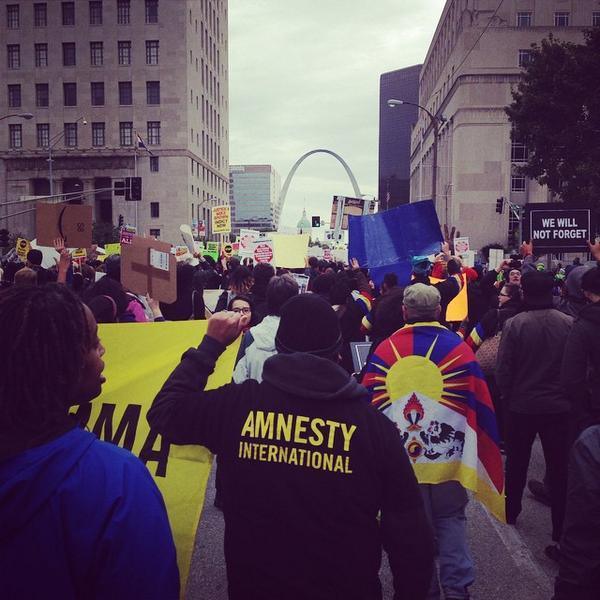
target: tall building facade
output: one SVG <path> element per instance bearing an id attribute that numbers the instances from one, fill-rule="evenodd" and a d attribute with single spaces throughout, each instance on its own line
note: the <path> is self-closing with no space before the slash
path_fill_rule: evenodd
<path id="1" fill-rule="evenodd" d="M 378 193 L 380 209 L 384 210 L 408 203 L 410 199 L 410 156 L 412 129 L 418 118 L 418 110 L 416 106 L 406 105 L 400 108 L 390 108 L 387 104 L 387 100 L 392 98 L 417 104 L 419 99 L 419 77 L 422 65 L 413 66 L 385 73 L 380 76 L 379 125 L 379 176 Z"/>
<path id="2" fill-rule="evenodd" d="M 552 34 L 561 40 L 582 43 L 584 29 L 600 22 L 600 6 L 596 0 L 506 0 L 499 5 L 498 0 L 447 0 L 420 74 L 419 103 L 442 121 L 439 129 L 436 207 L 440 222 L 457 227 L 463 235 L 468 235 L 475 250 L 490 242 L 509 243 L 509 232 L 518 230 L 517 211 L 508 210 L 506 201 L 502 215 L 495 212 L 496 199 L 502 198 L 516 205 L 549 201 L 548 189 L 519 175 L 515 169 L 527 159 L 527 147 L 511 139 L 511 127 L 504 108 L 512 102 L 511 90 L 518 84 L 532 44 Z M 427 114 L 419 110 L 419 119 L 413 131 L 411 145 L 411 201 L 431 197 L 434 129 Z"/>
<path id="3" fill-rule="evenodd" d="M 34 117 L 26 121 L 17 117 L 0 120 L 0 214 L 10 230 L 33 236 L 34 212 L 13 216 L 31 207 L 32 203 L 1 205 L 29 197 L 64 194 L 72 201 L 93 205 L 95 222 L 118 224 L 121 215 L 125 223 L 137 224 L 139 234 L 156 236 L 173 243 L 180 243 L 179 225 L 202 219 L 210 224 L 210 208 L 228 202 L 228 0 L 89 0 L 34 2 L 30 0 L 0 0 L 0 114 L 31 113 Z M 113 193 L 114 183 L 135 175 L 142 177 L 142 202 L 129 202 Z M 138 147 L 138 134 L 150 152 Z"/>
<path id="4" fill-rule="evenodd" d="M 279 225 L 280 211 L 279 199 L 281 188 L 281 182 L 279 174 L 271 165 L 231 165 L 229 173 L 229 197 L 232 213 L 233 233 L 239 233 L 240 228 L 249 228 L 258 230 L 262 232 L 277 230 Z"/>

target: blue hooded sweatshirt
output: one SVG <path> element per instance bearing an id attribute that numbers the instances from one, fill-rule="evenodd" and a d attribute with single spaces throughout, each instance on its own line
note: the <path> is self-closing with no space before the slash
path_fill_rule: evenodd
<path id="1" fill-rule="evenodd" d="M 177 600 L 179 593 L 179 579 L 175 549 L 165 508 L 161 495 L 145 466 L 132 454 L 114 445 L 100 441 L 90 433 L 76 427 L 52 441 L 0 462 L 0 596 L 9 599 L 112 599 Z"/>

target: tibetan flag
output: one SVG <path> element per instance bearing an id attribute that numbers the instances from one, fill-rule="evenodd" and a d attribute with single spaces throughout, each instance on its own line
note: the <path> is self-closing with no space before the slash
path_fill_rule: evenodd
<path id="1" fill-rule="evenodd" d="M 499 520 L 505 521 L 504 479 L 497 424 L 492 401 L 482 372 L 471 349 L 454 333 L 436 323 L 419 323 L 405 326 L 379 345 L 371 357 L 363 382 L 372 395 L 372 402 L 397 425 L 419 482 L 433 484 L 454 480 L 473 492 Z"/>
<path id="2" fill-rule="evenodd" d="M 153 154 L 151 151 L 147 146 L 139 134 L 136 131 L 137 147 L 140 148 L 145 149 L 148 153 L 149 155 L 153 156 Z"/>

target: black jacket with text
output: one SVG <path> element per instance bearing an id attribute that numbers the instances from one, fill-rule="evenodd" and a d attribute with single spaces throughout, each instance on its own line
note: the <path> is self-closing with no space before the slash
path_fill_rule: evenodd
<path id="1" fill-rule="evenodd" d="M 201 444 L 218 454 L 222 481 L 225 524 L 225 549 L 230 599 L 265 599 L 292 600 L 381 599 L 379 576 L 382 543 L 387 551 L 394 577 L 395 599 L 417 600 L 426 596 L 432 570 L 433 553 L 431 532 L 425 518 L 417 482 L 398 433 L 393 423 L 369 404 L 367 391 L 334 362 L 306 354 L 278 354 L 265 361 L 262 383 L 250 380 L 209 391 L 203 389 L 224 346 L 206 335 L 198 349 L 188 350 L 157 396 L 147 418 L 152 426 L 174 444 Z"/>

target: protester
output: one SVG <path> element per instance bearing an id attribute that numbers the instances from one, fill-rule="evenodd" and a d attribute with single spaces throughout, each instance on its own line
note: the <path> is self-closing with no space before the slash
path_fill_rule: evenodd
<path id="1" fill-rule="evenodd" d="M 495 481 L 496 506 L 502 513 L 502 466 L 498 447 L 491 452 L 490 439 L 497 444 L 497 434 L 488 391 L 472 352 L 459 336 L 440 325 L 441 301 L 440 293 L 434 286 L 418 283 L 404 289 L 403 313 L 406 326 L 397 331 L 377 347 L 370 359 L 363 382 L 371 393 L 373 402 L 391 419 L 399 430 L 415 469 L 427 511 L 437 537 L 440 573 L 432 578 L 429 598 L 439 598 L 440 583 L 446 599 L 469 599 L 468 588 L 474 583 L 474 566 L 467 544 L 465 510 L 469 499 L 461 481 L 461 465 L 483 464 L 486 470 L 485 479 Z M 486 430 L 485 441 L 480 445 L 477 429 Z M 480 423 L 478 415 L 486 415 Z M 451 364 L 453 371 L 445 372 Z M 464 439 L 472 440 L 467 446 Z"/>
<path id="2" fill-rule="evenodd" d="M 107 276 L 101 279 L 92 286 L 83 296 L 84 302 L 88 305 L 97 321 L 101 323 L 128 322 L 136 322 L 136 317 L 131 308 L 132 301 L 118 281 Z"/>
<path id="3" fill-rule="evenodd" d="M 251 271 L 247 267 L 238 266 L 231 274 L 229 279 L 228 288 L 220 295 L 214 312 L 225 310 L 232 298 L 239 295 L 247 295 L 249 292 L 254 282 Z"/>
<path id="4" fill-rule="evenodd" d="M 247 379 L 254 379 L 258 382 L 262 381 L 262 372 L 265 361 L 277 352 L 275 344 L 275 339 L 280 320 L 280 310 L 287 300 L 299 293 L 299 287 L 295 280 L 289 275 L 272 277 L 266 291 L 267 316 L 258 324 L 251 328 L 244 336 L 240 350 L 239 359 L 233 374 L 233 381 L 240 384 Z"/>
<path id="5" fill-rule="evenodd" d="M 64 285 L 50 284 L 43 287 L 15 287 L 0 293 L 0 336 L 6 349 L 0 364 L 0 588 L 4 598 L 139 598 L 176 600 L 179 595 L 179 582 L 174 545 L 162 497 L 144 465 L 130 453 L 114 445 L 99 441 L 96 436 L 78 427 L 73 416 L 67 415 L 69 406 L 87 403 L 101 393 L 104 352 L 92 314 Z"/>
<path id="6" fill-rule="evenodd" d="M 441 299 L 440 323 L 446 324 L 446 316 L 447 308 L 450 303 L 458 294 L 462 288 L 462 280 L 460 275 L 461 267 L 460 262 L 455 258 L 450 258 L 447 262 L 447 271 L 448 277 L 442 281 L 432 285 L 439 291 Z M 430 278 L 433 265 L 426 256 L 415 256 L 412 261 L 412 265 L 413 269 L 412 274 L 413 278 L 410 285 L 420 283 L 426 285 L 431 285 Z"/>
<path id="7" fill-rule="evenodd" d="M 254 322 L 259 324 L 268 313 L 266 296 L 268 284 L 275 274 L 275 269 L 270 263 L 258 263 L 254 268 L 252 273 L 254 282 L 250 290 L 249 295 L 252 300 L 254 308 Z"/>
<path id="8" fill-rule="evenodd" d="M 248 323 L 244 332 L 248 331 L 253 322 L 254 312 L 251 298 L 247 295 L 241 295 L 241 294 L 231 299 L 227 307 L 227 310 L 248 317 Z"/>
<path id="9" fill-rule="evenodd" d="M 571 330 L 565 346 L 561 372 L 561 381 L 571 408 L 571 426 L 570 439 L 574 440 L 591 422 L 600 421 L 600 266 L 586 270 L 581 280 L 582 293 L 589 303 L 580 309 Z M 570 277 L 576 272 L 574 268 Z"/>
<path id="10" fill-rule="evenodd" d="M 15 286 L 34 286 L 38 284 L 38 276 L 37 272 L 32 269 L 33 268 L 25 267 L 17 271 L 14 276 L 14 282 Z"/>
<path id="11" fill-rule="evenodd" d="M 201 320 L 206 318 L 205 311 L 205 306 L 203 298 L 203 290 L 196 275 L 196 269 L 192 265 L 183 263 L 177 263 L 177 297 L 174 303 L 160 303 L 160 310 L 165 319 L 169 321 Z"/>
<path id="12" fill-rule="evenodd" d="M 597 600 L 600 586 L 600 419 L 596 424 L 584 430 L 575 443 L 570 454 L 565 520 L 560 545 L 560 568 L 556 580 L 553 600 Z"/>
<path id="13" fill-rule="evenodd" d="M 560 370 L 564 349 L 572 324 L 572 318 L 553 308 L 551 275 L 541 272 L 528 272 L 522 278 L 524 311 L 505 322 L 499 347 L 496 377 L 507 411 L 506 426 L 506 498 L 507 522 L 515 525 L 521 510 L 522 496 L 526 480 L 532 445 L 536 435 L 540 436 L 545 457 L 548 483 L 550 488 L 552 515 L 552 540 L 559 542 L 563 522 L 566 485 L 569 404 L 560 383 Z M 556 547 L 548 546 L 547 552 L 556 557 Z"/>
<path id="14" fill-rule="evenodd" d="M 481 321 L 472 330 L 466 341 L 467 345 L 475 352 L 485 377 L 494 406 L 501 440 L 505 441 L 505 428 L 506 412 L 496 378 L 496 369 L 499 346 L 503 328 L 506 322 L 522 310 L 521 285 L 508 283 L 502 287 L 498 300 L 498 308 L 493 308 L 486 312 Z"/>
<path id="15" fill-rule="evenodd" d="M 338 320 L 332 308 L 315 294 L 301 294 L 287 301 L 283 307 L 276 339 L 278 354 L 265 361 L 262 383 L 252 380 L 202 392 L 219 356 L 238 336 L 248 319 L 235 313 L 217 313 L 208 320 L 208 330 L 198 349 L 189 349 L 156 398 L 148 416 L 150 425 L 175 444 L 200 444 L 219 454 L 224 486 L 225 550 L 230 598 L 248 600 L 274 598 L 323 600 L 381 598 L 379 572 L 382 541 L 394 576 L 395 600 L 423 600 L 431 575 L 432 543 L 416 482 L 397 431 L 393 424 L 367 404 L 367 392 L 335 364 L 341 341 Z"/>

